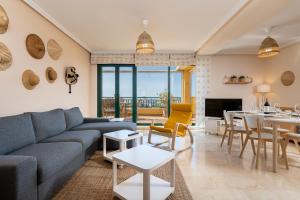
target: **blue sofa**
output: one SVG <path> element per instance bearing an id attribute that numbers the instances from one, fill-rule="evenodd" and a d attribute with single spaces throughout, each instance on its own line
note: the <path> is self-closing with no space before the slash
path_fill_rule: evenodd
<path id="1" fill-rule="evenodd" d="M 101 148 L 101 134 L 112 131 L 123 129 L 136 130 L 136 123 L 126 122 L 109 122 L 103 119 L 97 118 L 83 118 L 83 117 L 78 107 L 67 110 L 57 109 L 45 112 L 34 112 L 0 118 L 0 199 L 11 200 L 38 200 L 50 199 L 62 186 L 71 176 L 77 170 L 82 166 L 85 161 L 97 148 Z M 108 149 L 114 149 L 118 147 L 116 143 L 111 141 L 108 145 Z M 128 144 L 129 148 L 133 144 Z"/>

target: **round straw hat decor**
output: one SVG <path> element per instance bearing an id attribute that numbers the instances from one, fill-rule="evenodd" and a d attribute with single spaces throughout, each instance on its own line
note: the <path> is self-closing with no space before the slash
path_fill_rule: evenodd
<path id="1" fill-rule="evenodd" d="M 281 81 L 284 86 L 289 86 L 293 84 L 295 80 L 295 76 L 293 72 L 291 71 L 286 71 L 282 74 L 281 79 Z"/>
<path id="2" fill-rule="evenodd" d="M 56 81 L 57 77 L 57 73 L 52 67 L 48 67 L 46 70 L 46 78 L 49 83 L 52 83 Z"/>
<path id="3" fill-rule="evenodd" d="M 33 58 L 40 59 L 45 55 L 45 46 L 41 38 L 35 34 L 29 34 L 26 39 L 26 47 L 28 52 Z"/>
<path id="4" fill-rule="evenodd" d="M 1 42 L 0 43 L 0 71 L 3 71 L 10 67 L 12 63 L 12 56 L 10 51 L 7 47 L 6 45 Z"/>
<path id="5" fill-rule="evenodd" d="M 61 55 L 63 50 L 61 46 L 53 39 L 50 39 L 47 44 L 47 50 L 49 55 L 53 60 L 57 60 L 59 59 Z"/>
<path id="6" fill-rule="evenodd" d="M 0 34 L 6 33 L 7 29 L 8 29 L 9 19 L 6 12 L 2 6 L 0 4 Z"/>
<path id="7" fill-rule="evenodd" d="M 31 90 L 35 88 L 39 83 L 40 82 L 40 78 L 31 70 L 27 70 L 23 72 L 22 78 L 22 82 L 25 88 L 29 90 Z"/>

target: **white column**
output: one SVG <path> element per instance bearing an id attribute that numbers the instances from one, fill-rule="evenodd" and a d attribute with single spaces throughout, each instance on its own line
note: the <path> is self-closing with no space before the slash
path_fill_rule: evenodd
<path id="1" fill-rule="evenodd" d="M 211 60 L 211 56 L 197 56 L 196 73 L 196 125 L 198 126 L 202 126 L 203 128 L 205 121 L 205 99 L 209 93 L 210 89 L 210 80 Z"/>

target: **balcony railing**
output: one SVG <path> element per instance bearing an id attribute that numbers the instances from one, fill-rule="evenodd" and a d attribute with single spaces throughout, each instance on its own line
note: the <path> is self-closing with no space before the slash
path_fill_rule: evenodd
<path id="1" fill-rule="evenodd" d="M 167 116 L 167 100 L 159 97 L 137 97 L 137 105 L 138 123 L 142 124 L 146 124 L 155 123 L 162 124 L 166 122 Z M 131 119 L 132 113 L 132 97 L 120 97 L 120 117 Z M 115 113 L 115 97 L 102 97 L 102 106 L 103 116 L 108 117 L 114 117 Z M 181 103 L 181 97 L 172 97 L 171 100 L 172 103 Z"/>
<path id="2" fill-rule="evenodd" d="M 140 108 L 165 108 L 167 103 L 167 101 L 159 97 L 137 97 L 137 107 Z M 114 97 L 103 97 L 102 100 L 103 108 L 112 107 L 114 107 L 114 103 L 115 103 Z M 132 97 L 120 97 L 120 103 L 125 106 L 129 108 L 132 104 Z M 171 97 L 171 102 L 176 103 L 180 103 L 181 101 L 181 97 Z"/>

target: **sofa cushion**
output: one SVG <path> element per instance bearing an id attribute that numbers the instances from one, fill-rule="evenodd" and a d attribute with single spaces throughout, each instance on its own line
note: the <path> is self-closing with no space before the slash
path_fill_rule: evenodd
<path id="1" fill-rule="evenodd" d="M 77 142 L 58 142 L 56 143 L 39 143 L 30 145 L 23 148 L 17 151 L 11 153 L 10 155 L 16 155 L 31 156 L 36 157 L 37 161 L 37 168 L 38 184 L 45 182 L 46 180 L 50 178 L 56 173 L 60 171 L 70 163 L 74 159 L 82 154 L 82 145 Z"/>
<path id="2" fill-rule="evenodd" d="M 72 108 L 67 110 L 64 110 L 65 117 L 67 129 L 68 130 L 83 123 L 83 119 L 84 120 L 81 112 L 79 108 L 77 107 Z"/>
<path id="3" fill-rule="evenodd" d="M 84 131 L 66 131 L 56 136 L 51 137 L 41 141 L 39 141 L 45 143 L 54 142 L 80 142 L 85 150 L 87 149 L 95 142 L 100 138 L 100 131 L 94 130 L 86 130 Z"/>
<path id="4" fill-rule="evenodd" d="M 101 122 L 97 123 L 85 123 L 71 129 L 74 130 L 98 130 L 102 133 L 105 133 L 120 130 L 124 129 L 128 130 L 132 130 L 135 131 L 136 129 L 136 124 L 131 122 Z"/>
<path id="5" fill-rule="evenodd" d="M 0 118 L 0 155 L 1 155 L 14 151 L 23 147 L 27 145 L 34 144 L 35 142 L 35 135 L 32 123 L 30 114 L 20 114 L 22 115 L 9 116 Z"/>
<path id="6" fill-rule="evenodd" d="M 56 109 L 51 111 L 43 112 L 39 112 L 31 113 L 32 117 L 33 124 L 35 129 L 36 136 L 38 141 L 45 139 L 49 137 L 57 135 L 61 133 L 66 130 L 66 125 L 64 113 L 62 109 Z"/>

